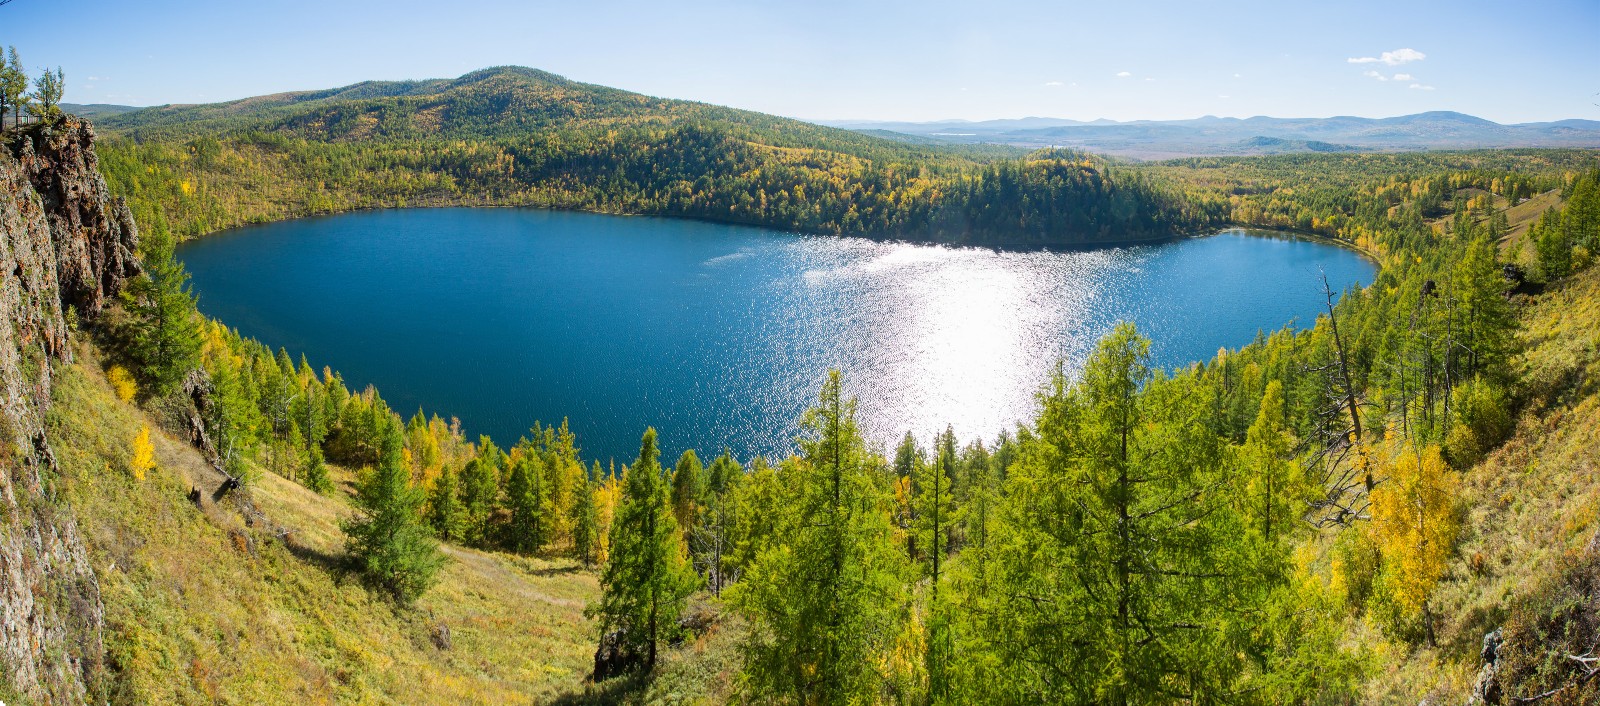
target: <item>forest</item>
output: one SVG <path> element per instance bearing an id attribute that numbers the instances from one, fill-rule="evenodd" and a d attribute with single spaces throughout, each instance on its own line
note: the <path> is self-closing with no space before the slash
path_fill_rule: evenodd
<path id="1" fill-rule="evenodd" d="M 1025 151 L 995 146 L 948 148 L 922 146 L 753 113 L 691 102 L 656 99 L 515 67 L 478 71 L 452 81 L 358 85 L 330 92 L 295 94 L 206 106 L 155 107 L 102 120 L 101 166 L 108 180 L 129 196 L 139 219 L 161 213 L 179 240 L 245 223 L 364 208 L 440 205 L 528 206 L 687 217 L 813 233 L 1004 245 L 1084 244 L 1159 239 L 1195 233 L 1222 222 L 1218 207 L 1186 199 L 1172 184 L 1108 160 L 1064 149 Z"/>
<path id="2" fill-rule="evenodd" d="M 1526 297 L 1590 267 L 1600 240 L 1600 170 L 1591 151 L 1545 151 L 1190 159 L 1134 168 L 1068 152 L 915 156 L 915 148 L 851 137 L 838 149 L 760 121 L 636 117 L 631 94 L 598 94 L 591 126 L 545 130 L 529 139 L 488 118 L 504 105 L 451 102 L 433 131 L 421 124 L 442 86 L 408 85 L 345 90 L 394 93 L 327 104 L 314 95 L 242 116 L 209 107 L 198 127 L 147 116 L 115 124 L 100 164 L 140 217 L 145 271 L 102 333 L 118 394 L 159 414 L 180 414 L 195 391 L 189 370 L 203 369 L 218 460 L 247 489 L 266 472 L 336 495 L 328 466 L 357 469 L 345 545 L 363 577 L 402 610 L 431 588 L 445 559 L 439 542 L 517 555 L 570 557 L 597 570 L 602 599 L 587 606 L 598 648 L 594 677 L 651 674 L 661 654 L 698 629 L 689 604 L 709 598 L 722 618 L 742 621 L 736 699 L 788 703 L 1338 703 L 1358 700 L 1389 649 L 1424 647 L 1473 656 L 1488 620 L 1441 613 L 1439 593 L 1466 538 L 1465 474 L 1514 433 L 1519 416 L 1583 392 L 1586 381 L 1530 377 L 1522 357 L 1519 309 Z M 374 388 L 352 391 L 336 372 L 248 339 L 198 314 L 174 242 L 246 220 L 356 207 L 426 203 L 429 198 L 644 212 L 755 222 L 810 232 L 929 236 L 961 242 L 1159 233 L 1230 223 L 1290 229 L 1344 241 L 1382 264 L 1371 287 L 1327 293 L 1328 311 L 1306 330 L 1284 329 L 1180 370 L 1152 369 L 1146 339 L 1126 324 L 1102 341 L 1079 374 L 1059 370 L 1040 390 L 1038 418 L 989 440 L 959 440 L 950 432 L 881 450 L 864 440 L 837 373 L 824 381 L 792 456 L 661 459 L 656 432 L 644 429 L 636 461 L 617 468 L 586 461 L 567 424 L 536 424 L 519 440 L 472 439 L 455 421 L 391 410 Z M 1555 703 L 1583 703 L 1600 693 L 1587 662 L 1558 659 L 1563 650 L 1585 655 L 1580 632 L 1551 638 L 1533 617 L 1556 607 L 1530 602 L 1508 617 L 1506 688 Z M 1519 226 L 1506 213 L 1537 197 L 1559 203 Z M 578 107 L 518 111 L 562 126 Z M 671 109 L 702 118 L 726 109 L 672 103 Z M 580 90 L 552 80 L 539 91 Z"/>

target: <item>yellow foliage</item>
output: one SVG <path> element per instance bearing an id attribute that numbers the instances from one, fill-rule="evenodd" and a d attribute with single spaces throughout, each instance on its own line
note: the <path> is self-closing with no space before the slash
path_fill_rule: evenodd
<path id="1" fill-rule="evenodd" d="M 137 385 L 131 374 L 124 367 L 114 364 L 107 372 L 107 376 L 117 397 L 124 402 L 132 401 L 137 392 Z"/>
<path id="2" fill-rule="evenodd" d="M 184 195 L 188 196 L 193 194 L 194 190 L 193 183 L 189 180 L 186 179 L 181 182 L 180 187 Z"/>
<path id="3" fill-rule="evenodd" d="M 143 481 L 147 473 L 155 467 L 154 450 L 150 437 L 150 429 L 147 425 L 142 427 L 140 431 L 134 438 L 132 455 L 129 465 L 131 472 L 136 480 Z"/>
<path id="4" fill-rule="evenodd" d="M 1396 597 L 1401 607 L 1413 615 L 1422 610 L 1434 587 L 1445 574 L 1459 531 L 1459 520 L 1456 510 L 1460 482 L 1444 461 L 1439 446 L 1431 445 L 1419 453 L 1407 445 L 1388 465 L 1388 478 L 1373 491 L 1371 499 L 1373 538 L 1383 558 L 1384 571 L 1393 582 Z"/>

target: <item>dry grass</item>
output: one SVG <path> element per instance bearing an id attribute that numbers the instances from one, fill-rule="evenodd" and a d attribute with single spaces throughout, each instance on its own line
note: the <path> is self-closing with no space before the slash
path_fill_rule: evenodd
<path id="1" fill-rule="evenodd" d="M 1479 652 L 1484 634 L 1513 621 L 1516 607 L 1576 558 L 1582 557 L 1600 529 L 1600 356 L 1600 268 L 1591 268 L 1530 302 L 1523 312 L 1522 353 L 1514 364 L 1530 396 L 1513 437 L 1462 476 L 1466 508 L 1465 532 L 1449 574 L 1432 599 L 1437 616 L 1438 648 L 1423 648 L 1377 660 L 1386 667 L 1369 681 L 1364 700 L 1380 703 L 1464 703 L 1480 665 Z M 1508 684 L 1510 695 L 1525 695 Z"/>
<path id="2" fill-rule="evenodd" d="M 524 558 L 448 546 L 441 581 L 411 608 L 399 608 L 368 590 L 346 569 L 338 521 L 350 511 L 345 496 L 323 497 L 265 471 L 254 488 L 214 504 L 208 494 L 221 478 L 184 441 L 153 431 L 157 465 L 139 482 L 127 468 L 134 436 L 149 420 L 140 410 L 117 399 L 89 349 L 80 349 L 79 364 L 61 366 L 49 431 L 62 467 L 61 488 L 89 542 L 107 611 L 107 643 L 118 673 L 114 702 L 123 703 L 346 703 L 513 704 L 553 702 L 692 702 L 720 698 L 731 683 L 738 632 L 731 622 L 683 649 L 670 650 L 656 678 L 587 687 L 595 634 L 582 609 L 600 593 L 594 573 L 567 561 Z M 442 650 L 433 639 L 438 628 L 449 628 L 451 647 Z M 199 508 L 186 497 L 197 486 L 206 498 Z"/>

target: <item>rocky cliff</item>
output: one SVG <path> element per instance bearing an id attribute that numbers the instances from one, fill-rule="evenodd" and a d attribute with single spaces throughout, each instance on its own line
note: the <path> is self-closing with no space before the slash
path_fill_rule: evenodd
<path id="1" fill-rule="evenodd" d="M 112 199 L 98 169 L 90 124 L 70 118 L 0 135 L 0 301 L 0 463 L 0 692 L 13 691 L 37 703 L 80 703 L 103 699 L 105 657 L 103 645 L 104 611 L 83 540 L 69 510 L 59 505 L 51 486 L 55 460 L 44 432 L 43 418 L 50 401 L 52 363 L 70 358 L 69 322 L 76 318 L 93 319 L 138 269 L 135 253 L 137 233 L 126 205 Z"/>

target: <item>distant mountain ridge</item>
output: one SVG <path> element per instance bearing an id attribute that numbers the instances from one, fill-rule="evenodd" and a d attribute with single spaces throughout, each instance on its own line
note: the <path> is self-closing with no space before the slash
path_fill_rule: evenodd
<path id="1" fill-rule="evenodd" d="M 700 102 L 662 98 L 572 80 L 532 68 L 509 66 L 478 70 L 454 79 L 360 83 L 338 88 L 273 94 L 213 104 L 157 106 L 97 119 L 106 139 L 103 151 L 113 182 L 147 199 L 134 204 L 166 219 L 180 236 L 198 235 L 245 222 L 354 209 L 414 205 L 517 205 L 684 217 L 771 227 L 789 231 L 976 244 L 1032 246 L 1160 240 L 1209 228 L 1219 222 L 1220 208 L 1187 202 L 1178 189 L 1151 175 L 1080 152 L 959 143 L 900 135 L 879 136 Z"/>
<path id="2" fill-rule="evenodd" d="M 1083 121 L 1035 117 L 972 122 L 955 120 L 930 122 L 822 121 L 823 124 L 877 134 L 896 133 L 957 143 L 997 143 L 1031 148 L 1057 146 L 1141 158 L 1211 155 L 1242 155 L 1305 151 L 1399 151 L 1495 148 L 1600 148 L 1600 121 L 1579 119 L 1506 125 L 1454 111 L 1434 111 L 1386 118 L 1339 116 L 1324 118 L 1278 118 L 1263 116 L 1232 118 L 1209 116 L 1186 120 L 1160 121 Z"/>

